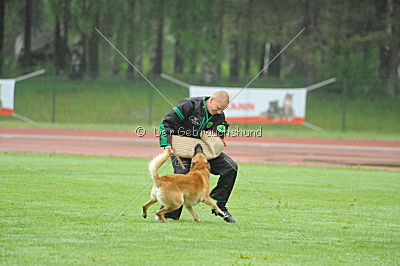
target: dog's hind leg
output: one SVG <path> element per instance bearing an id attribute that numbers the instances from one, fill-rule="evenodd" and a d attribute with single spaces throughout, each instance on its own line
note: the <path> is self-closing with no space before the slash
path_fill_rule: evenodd
<path id="1" fill-rule="evenodd" d="M 206 197 L 205 195 L 202 202 L 212 207 L 220 214 L 224 216 L 225 216 L 225 213 L 223 212 L 222 211 L 214 201 L 207 195 Z"/>
<path id="2" fill-rule="evenodd" d="M 142 210 L 142 217 L 146 219 L 147 217 L 147 210 L 150 206 L 156 202 L 157 202 L 157 200 L 153 198 L 152 198 L 144 204 Z"/>
<path id="3" fill-rule="evenodd" d="M 172 206 L 174 207 L 168 206 L 164 206 L 163 208 L 156 212 L 157 216 L 165 223 L 168 223 L 168 220 L 163 216 L 168 212 L 173 211 L 179 208 L 182 205 L 178 205 L 176 206 Z"/>
<path id="4" fill-rule="evenodd" d="M 193 217 L 196 222 L 200 223 L 201 221 L 198 215 L 195 211 L 192 206 L 185 206 L 186 208 L 190 213 Z"/>

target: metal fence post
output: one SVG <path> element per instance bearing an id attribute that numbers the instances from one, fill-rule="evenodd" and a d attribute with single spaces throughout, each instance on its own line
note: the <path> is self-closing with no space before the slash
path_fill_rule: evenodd
<path id="1" fill-rule="evenodd" d="M 346 115 L 348 91 L 348 83 L 346 79 L 343 82 L 343 87 L 342 104 L 342 131 L 345 132 L 346 130 Z"/>
<path id="2" fill-rule="evenodd" d="M 149 107 L 148 114 L 149 114 L 148 121 L 149 126 L 153 125 L 152 124 L 152 113 L 153 97 L 153 90 L 151 90 L 153 89 L 149 90 L 149 99 L 148 97 L 149 102 L 148 109 Z"/>

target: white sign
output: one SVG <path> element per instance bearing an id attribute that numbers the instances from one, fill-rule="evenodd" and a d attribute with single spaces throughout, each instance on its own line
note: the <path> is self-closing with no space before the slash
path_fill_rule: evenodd
<path id="1" fill-rule="evenodd" d="M 195 86 L 190 86 L 189 89 L 190 93 L 190 97 L 201 96 L 210 96 L 215 92 L 221 90 L 227 91 L 232 101 L 224 112 L 227 121 L 253 123 L 281 123 L 300 124 L 304 123 L 306 111 L 306 100 L 307 90 L 304 88 L 278 89 L 259 88 L 247 88 L 243 90 L 239 88 L 217 87 Z"/>
<path id="2" fill-rule="evenodd" d="M 0 115 L 11 115 L 13 114 L 14 104 L 14 97 L 15 79 L 0 79 Z"/>

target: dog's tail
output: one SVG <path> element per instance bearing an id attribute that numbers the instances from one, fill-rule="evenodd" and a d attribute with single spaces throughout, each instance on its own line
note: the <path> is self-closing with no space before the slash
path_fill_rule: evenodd
<path id="1" fill-rule="evenodd" d="M 170 149 L 165 149 L 162 153 L 158 155 L 149 163 L 148 168 L 153 179 L 156 179 L 158 176 L 158 169 L 167 161 L 171 154 L 171 153 Z"/>

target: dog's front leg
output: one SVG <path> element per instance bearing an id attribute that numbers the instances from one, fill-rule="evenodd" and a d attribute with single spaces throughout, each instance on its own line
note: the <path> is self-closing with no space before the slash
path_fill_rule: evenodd
<path id="1" fill-rule="evenodd" d="M 223 216 L 224 217 L 227 215 L 223 212 L 222 211 L 218 206 L 209 196 L 205 196 L 202 202 L 205 203 L 205 204 L 210 206 L 217 210 L 217 212 Z"/>

